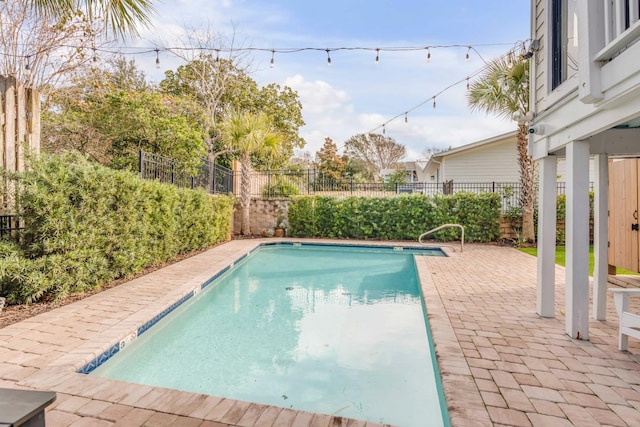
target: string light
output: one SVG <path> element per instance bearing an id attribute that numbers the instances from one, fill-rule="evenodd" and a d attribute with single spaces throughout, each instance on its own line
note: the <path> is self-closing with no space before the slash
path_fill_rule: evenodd
<path id="1" fill-rule="evenodd" d="M 272 56 L 270 62 L 270 68 L 273 68 L 274 66 L 274 60 L 275 54 L 275 50 L 272 50 Z"/>
<path id="2" fill-rule="evenodd" d="M 160 50 L 182 57 L 175 51 L 193 51 L 210 52 L 215 50 L 217 63 L 220 59 L 220 52 L 233 53 L 247 51 L 272 52 L 270 65 L 274 64 L 275 53 L 296 53 L 306 51 L 319 51 L 324 50 L 327 54 L 327 65 L 333 65 L 329 52 L 338 50 L 361 51 L 376 50 L 376 60 L 379 61 L 379 51 L 399 51 L 403 52 L 423 50 L 427 49 L 427 63 L 431 62 L 431 48 L 466 48 L 466 59 L 470 59 L 470 51 L 473 50 L 485 64 L 480 70 L 465 78 L 448 86 L 436 94 L 412 108 L 396 116 L 369 132 L 372 133 L 381 127 L 386 130 L 385 125 L 403 115 L 408 122 L 407 114 L 433 99 L 433 108 L 436 108 L 436 97 L 456 85 L 466 81 L 469 89 L 469 79 L 484 71 L 489 64 L 479 53 L 476 47 L 497 46 L 511 45 L 513 49 L 498 59 L 506 61 L 508 67 L 513 67 L 513 57 L 518 49 L 527 53 L 524 59 L 530 58 L 539 45 L 539 41 L 533 40 L 528 51 L 524 49 L 527 42 L 519 41 L 515 43 L 496 43 L 472 45 L 439 45 L 415 47 L 385 47 L 381 48 L 355 47 L 320 48 L 313 47 L 272 49 L 251 47 L 245 48 L 214 49 L 201 47 L 171 47 L 148 49 L 133 48 L 124 46 L 111 49 L 100 49 L 103 53 L 118 55 L 144 55 L 152 52 L 156 52 L 156 67 L 160 66 L 159 54 Z M 30 57 L 50 52 L 58 48 L 84 49 L 82 46 L 68 45 L 58 45 L 41 49 L 28 55 L 15 54 L 0 52 L 0 56 L 25 58 L 25 70 L 31 70 Z M 94 61 L 97 60 L 96 49 L 92 48 L 94 52 Z M 509 85 L 505 80 L 504 85 Z"/>
<path id="3" fill-rule="evenodd" d="M 427 62 L 431 62 L 431 48 L 467 48 L 466 58 L 470 58 L 470 51 L 472 50 L 486 63 L 475 47 L 491 47 L 507 45 L 513 46 L 513 43 L 491 43 L 489 44 L 467 45 L 454 44 L 450 45 L 412 46 L 378 47 L 374 48 L 368 47 L 346 47 L 324 48 L 310 47 L 288 48 L 279 48 L 281 49 L 252 47 L 240 48 L 214 48 L 188 46 L 155 48 L 138 48 L 126 46 L 117 46 L 110 49 L 100 48 L 100 51 L 108 55 L 136 56 L 156 52 L 157 58 L 160 51 L 171 53 L 183 59 L 185 54 L 177 54 L 178 51 L 185 52 L 185 51 L 209 53 L 215 51 L 216 55 L 215 60 L 219 62 L 221 52 L 231 54 L 241 52 L 255 51 L 258 52 L 271 52 L 271 58 L 274 62 L 275 53 L 297 53 L 307 51 L 323 51 L 327 52 L 327 62 L 331 64 L 330 52 L 342 50 L 351 51 L 376 51 L 376 62 L 379 62 L 380 51 L 399 52 L 406 52 L 427 50 Z M 87 47 L 68 44 L 43 48 L 29 54 L 29 56 L 35 56 L 53 51 L 60 48 L 68 48 L 81 50 Z M 21 58 L 26 58 L 25 54 L 16 54 L 0 52 L 0 56 Z M 517 47 L 524 50 L 523 42 L 518 42 Z"/>
<path id="4" fill-rule="evenodd" d="M 467 51 L 466 56 L 465 58 L 468 63 L 470 60 L 470 56 L 471 46 L 469 46 Z"/>
<path id="5" fill-rule="evenodd" d="M 408 123 L 408 112 L 405 112 L 404 122 L 407 123 Z"/>
<path id="6" fill-rule="evenodd" d="M 384 123 L 382 126 L 382 133 L 385 134 L 386 134 L 386 129 Z"/>
<path id="7" fill-rule="evenodd" d="M 470 79 L 484 72 L 492 63 L 487 63 L 483 58 L 484 65 L 479 69 L 470 75 L 449 85 L 437 93 L 404 112 L 393 117 L 385 122 L 381 125 L 368 131 L 367 133 L 374 133 L 378 128 L 386 129 L 386 125 L 403 116 L 405 117 L 405 122 L 407 122 L 407 117 L 408 113 L 415 110 L 432 101 L 432 106 L 435 110 L 436 106 L 437 108 L 436 97 L 461 83 L 466 82 L 467 89 L 470 89 Z M 514 54 L 515 50 L 520 48 L 520 44 L 525 42 L 518 42 L 508 53 L 496 59 L 496 61 L 504 60 Z M 508 85 L 508 81 L 505 79 L 500 82 L 503 86 Z"/>
<path id="8" fill-rule="evenodd" d="M 95 64 L 98 60 L 97 54 L 96 52 L 96 48 L 94 47 L 92 48 L 93 52 L 93 56 L 92 60 Z"/>

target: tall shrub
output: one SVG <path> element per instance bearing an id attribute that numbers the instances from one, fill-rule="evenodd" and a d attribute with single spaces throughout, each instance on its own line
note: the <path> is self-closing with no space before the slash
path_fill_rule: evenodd
<path id="1" fill-rule="evenodd" d="M 153 181 L 145 181 L 128 172 L 112 170 L 90 162 L 80 155 L 68 153 L 43 159 L 34 163 L 31 170 L 21 176 L 20 213 L 25 220 L 21 246 L 9 256 L 0 260 L 0 295 L 7 296 L 11 302 L 32 302 L 44 298 L 53 299 L 98 286 L 106 281 L 132 275 L 147 267 L 163 263 L 181 253 L 204 248 L 226 239 L 229 234 L 233 200 L 226 196 L 213 196 L 200 191 L 182 189 Z"/>
<path id="2" fill-rule="evenodd" d="M 289 208 L 290 232 L 292 236 L 303 237 L 324 237 L 393 240 L 415 240 L 423 233 L 446 223 L 459 223 L 465 227 L 465 240 L 485 242 L 499 238 L 500 196 L 494 193 L 475 194 L 469 193 L 458 193 L 454 195 L 428 197 L 424 195 L 407 195 L 395 197 L 351 197 L 341 198 L 322 196 L 304 196 L 294 197 Z M 439 240 L 446 241 L 460 239 L 460 230 L 451 228 L 437 232 L 433 236 Z"/>

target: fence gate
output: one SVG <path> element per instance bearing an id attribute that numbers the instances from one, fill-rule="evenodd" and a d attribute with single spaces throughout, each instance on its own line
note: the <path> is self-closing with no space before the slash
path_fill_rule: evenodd
<path id="1" fill-rule="evenodd" d="M 640 188 L 639 181 L 640 177 L 639 172 L 640 160 L 634 159 L 626 159 L 622 160 L 613 160 L 609 162 L 609 199 L 608 203 L 609 215 L 609 237 L 608 264 L 640 273 L 640 241 L 639 234 L 640 215 L 639 194 Z"/>

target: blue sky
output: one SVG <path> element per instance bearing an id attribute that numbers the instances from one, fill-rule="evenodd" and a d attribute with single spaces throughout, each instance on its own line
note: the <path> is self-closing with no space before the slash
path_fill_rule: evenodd
<path id="1" fill-rule="evenodd" d="M 426 62 L 426 50 L 410 52 L 380 52 L 380 62 L 375 64 L 375 51 L 331 51 L 332 65 L 328 67 L 326 51 L 317 51 L 275 55 L 275 67 L 269 68 L 271 52 L 254 52 L 248 59 L 252 77 L 260 84 L 276 83 L 290 86 L 300 94 L 305 124 L 300 133 L 308 142 L 304 150 L 314 155 L 328 136 L 340 147 L 350 136 L 372 130 L 398 114 L 403 116 L 384 126 L 386 134 L 407 147 L 407 160 L 417 160 L 427 148 L 455 147 L 516 129 L 514 123 L 480 113 L 470 113 L 465 100 L 466 83 L 459 84 L 436 97 L 437 108 L 433 109 L 430 98 L 450 85 L 471 75 L 483 66 L 483 60 L 473 51 L 469 62 L 464 59 L 468 48 L 431 48 L 432 62 Z M 167 0 L 158 4 L 159 15 L 154 18 L 154 27 L 143 33 L 143 38 L 135 43 L 140 46 L 175 46 L 185 28 L 201 29 L 207 27 L 236 40 L 236 46 L 270 49 L 289 48 L 327 48 L 350 47 L 381 48 L 403 46 L 415 47 L 445 45 L 473 46 L 486 61 L 506 53 L 515 43 L 529 38 L 529 1 L 521 0 L 396 1 L 386 0 L 336 0 L 316 1 L 291 0 Z M 162 71 L 180 66 L 181 60 L 163 52 L 160 71 L 154 68 L 155 55 L 136 59 L 151 79 L 158 81 L 163 77 Z M 425 105 L 410 112 L 406 124 L 402 113 L 425 101 Z"/>

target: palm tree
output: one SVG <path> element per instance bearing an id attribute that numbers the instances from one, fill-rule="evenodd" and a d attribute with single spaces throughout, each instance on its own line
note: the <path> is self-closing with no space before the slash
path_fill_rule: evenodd
<path id="1" fill-rule="evenodd" d="M 59 17 L 63 17 L 73 12 L 78 9 L 82 9 L 87 13 L 89 18 L 92 19 L 99 17 L 103 18 L 115 35 L 124 37 L 128 34 L 134 35 L 138 35 L 138 23 L 146 26 L 150 24 L 150 15 L 156 11 L 153 5 L 153 0 L 23 0 L 38 12 L 50 16 Z"/>
<path id="2" fill-rule="evenodd" d="M 517 121 L 518 130 L 517 135 L 517 148 L 520 173 L 522 216 L 522 238 L 524 242 L 535 242 L 534 219 L 535 197 L 535 171 L 533 159 L 528 153 L 528 126 L 526 114 L 529 110 L 529 62 L 511 52 L 509 54 L 490 63 L 485 72 L 475 81 L 471 84 L 467 96 L 467 102 L 472 110 L 480 110 Z"/>
<path id="3" fill-rule="evenodd" d="M 245 112 L 237 110 L 229 114 L 224 118 L 220 128 L 220 139 L 226 148 L 234 152 L 240 157 L 241 165 L 240 205 L 241 209 L 241 234 L 246 235 L 250 234 L 251 175 L 252 155 L 276 155 L 281 142 L 281 136 L 273 127 L 271 122 L 266 114 Z"/>

